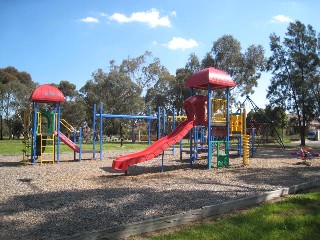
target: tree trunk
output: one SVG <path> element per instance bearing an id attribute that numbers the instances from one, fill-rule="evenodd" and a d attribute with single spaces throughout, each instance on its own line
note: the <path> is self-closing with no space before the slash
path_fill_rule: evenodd
<path id="1" fill-rule="evenodd" d="M 306 125 L 306 117 L 305 106 L 303 102 L 302 113 L 302 127 L 300 132 L 301 140 L 301 146 L 305 146 L 306 145 L 305 142 Z"/>
<path id="2" fill-rule="evenodd" d="M 134 126 L 134 120 L 132 120 L 131 124 L 132 122 L 131 129 L 132 143 L 135 143 L 135 139 Z"/>
<path id="3" fill-rule="evenodd" d="M 0 134 L 0 140 L 3 140 L 3 119 L 1 114 L 0 119 L 0 129 L 1 127 Z"/>
<path id="4" fill-rule="evenodd" d="M 122 122 L 120 122 L 120 145 L 122 148 L 123 144 L 123 131 Z"/>

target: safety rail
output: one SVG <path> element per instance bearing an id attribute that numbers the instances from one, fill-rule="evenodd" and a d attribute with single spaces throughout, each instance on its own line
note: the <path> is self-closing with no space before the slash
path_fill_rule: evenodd
<path id="1" fill-rule="evenodd" d="M 77 128 L 75 128 L 69 123 L 64 119 L 60 119 L 60 123 L 71 133 L 78 132 L 80 131 L 75 129 Z"/>
<path id="2" fill-rule="evenodd" d="M 213 98 L 212 101 L 212 122 L 226 122 L 226 111 L 227 101 L 223 99 L 217 99 Z"/>
<path id="3" fill-rule="evenodd" d="M 186 120 L 189 118 L 186 116 L 174 116 L 175 120 L 179 122 L 182 121 Z M 173 118 L 173 116 L 168 116 L 168 118 L 171 122 Z"/>

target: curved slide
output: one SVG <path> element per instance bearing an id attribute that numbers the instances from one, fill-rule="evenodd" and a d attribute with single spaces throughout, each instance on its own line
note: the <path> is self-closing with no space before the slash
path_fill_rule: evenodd
<path id="1" fill-rule="evenodd" d="M 184 136 L 193 128 L 194 124 L 194 120 L 186 120 L 181 123 L 168 135 L 162 138 L 155 142 L 147 148 L 141 151 L 127 155 L 121 156 L 114 160 L 112 165 L 113 169 L 118 170 L 122 170 L 127 171 L 129 166 L 142 162 L 150 160 L 156 157 L 169 147 L 183 139 Z"/>
<path id="2" fill-rule="evenodd" d="M 61 132 L 59 134 L 61 140 L 70 148 L 74 151 L 78 153 L 80 152 L 80 148 L 77 145 Z"/>

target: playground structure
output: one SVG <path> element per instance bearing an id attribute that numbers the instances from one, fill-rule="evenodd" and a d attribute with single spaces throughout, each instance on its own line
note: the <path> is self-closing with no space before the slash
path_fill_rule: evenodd
<path id="1" fill-rule="evenodd" d="M 24 134 L 23 163 L 26 164 L 30 163 L 35 164 L 37 160 L 41 163 L 49 163 L 60 162 L 60 145 L 61 141 L 74 151 L 74 160 L 76 160 L 76 153 L 80 154 L 78 160 L 82 160 L 82 153 L 92 153 L 95 159 L 95 154 L 99 152 L 95 148 L 95 133 L 93 139 L 93 150 L 82 150 L 82 128 L 77 129 L 69 124 L 65 119 L 61 119 L 60 112 L 61 112 L 60 105 L 61 103 L 65 102 L 65 98 L 62 92 L 58 89 L 48 84 L 44 84 L 37 88 L 31 95 L 30 100 L 32 103 L 32 109 L 27 109 L 24 113 Z M 44 103 L 52 106 L 52 111 L 38 111 L 38 103 Z M 61 125 L 63 125 L 68 132 L 74 135 L 74 141 L 70 140 L 66 135 L 61 132 Z M 79 145 L 77 145 L 77 137 L 78 141 Z"/>
<path id="2" fill-rule="evenodd" d="M 103 105 L 104 104 L 100 103 L 100 109 L 99 113 L 98 113 L 96 105 L 95 104 L 93 109 L 94 111 L 94 117 L 93 132 L 97 132 L 96 121 L 99 120 L 99 132 L 100 136 L 104 135 L 102 131 L 103 127 L 103 119 L 112 119 L 116 118 L 121 119 L 133 119 L 146 120 L 148 124 L 148 134 L 147 136 L 148 144 L 150 147 L 152 135 L 151 132 L 151 125 L 153 120 L 157 120 L 157 139 L 159 139 L 162 133 L 163 135 L 166 127 L 165 115 L 165 111 L 161 111 L 159 107 L 156 115 L 151 114 L 151 109 L 148 110 L 148 115 L 139 115 L 117 114 L 113 114 L 103 113 L 104 109 Z M 99 141 L 100 143 L 100 160 L 102 160 L 103 151 L 102 149 L 103 141 L 102 137 L 100 137 Z"/>
<path id="3" fill-rule="evenodd" d="M 254 130 L 250 130 L 251 140 L 249 135 L 245 134 L 247 130 L 246 127 L 246 109 L 243 107 L 239 107 L 235 108 L 230 108 L 230 128 L 229 151 L 235 151 L 237 156 L 243 156 L 243 165 L 249 165 L 249 151 L 251 148 L 251 154 L 253 157 L 254 145 Z M 229 158 L 226 154 L 226 142 L 225 138 L 227 133 L 226 128 L 226 112 L 227 100 L 211 98 L 212 104 L 211 133 L 212 152 L 216 154 L 217 159 L 216 166 L 219 167 L 225 167 L 229 165 Z M 189 142 L 193 141 L 192 149 L 188 150 L 184 150 L 181 146 L 180 142 L 180 158 L 182 161 L 182 152 L 190 153 L 190 165 L 199 158 L 206 159 L 209 157 L 202 154 L 207 154 L 208 152 L 207 126 L 203 126 L 195 126 L 189 138 Z"/>
<path id="4" fill-rule="evenodd" d="M 92 153 L 92 158 L 96 158 L 96 153 L 100 153 L 100 160 L 102 160 L 102 137 L 100 137 L 100 149 L 96 150 L 97 132 L 103 137 L 103 118 L 142 119 L 148 121 L 148 141 L 149 147 L 139 152 L 119 157 L 113 161 L 113 169 L 127 171 L 129 166 L 149 160 L 162 154 L 162 160 L 164 151 L 172 145 L 174 150 L 174 144 L 180 142 L 180 158 L 182 158 L 182 140 L 189 133 L 189 142 L 190 166 L 199 158 L 206 159 L 208 168 L 212 168 L 212 158 L 215 154 L 217 158 L 217 167 L 225 167 L 229 166 L 230 147 L 231 139 L 237 139 L 237 154 L 243 157 L 243 165 L 249 165 L 250 137 L 246 131 L 246 112 L 244 107 L 240 107 L 232 114 L 230 106 L 230 90 L 235 84 L 229 75 L 222 71 L 211 67 L 200 71 L 189 78 L 185 85 L 190 89 L 191 96 L 185 100 L 184 105 L 186 116 L 175 116 L 171 119 L 181 121 L 178 126 L 174 128 L 172 132 L 166 136 L 166 120 L 165 111 L 161 112 L 159 107 L 157 114 L 153 115 L 150 110 L 147 116 L 135 115 L 124 115 L 104 114 L 102 102 L 100 106 L 100 113 L 94 104 L 93 131 L 93 143 L 92 150 L 82 150 L 82 127 L 77 129 L 72 126 L 60 116 L 60 103 L 65 102 L 65 98 L 60 90 L 48 84 L 41 86 L 34 91 L 30 98 L 33 108 L 25 111 L 24 120 L 25 131 L 24 136 L 23 163 L 48 162 L 60 162 L 60 140 L 74 151 L 74 160 L 76 160 L 76 153 L 80 154 L 78 160 L 82 160 L 82 153 Z M 158 140 L 151 145 L 151 124 L 152 120 L 157 120 L 157 136 Z M 212 99 L 212 91 L 226 89 L 226 99 Z M 52 105 L 53 111 L 38 111 L 38 102 Z M 61 124 L 75 137 L 73 141 L 61 132 Z M 194 89 L 207 90 L 208 95 L 194 95 Z M 97 119 L 99 119 L 99 131 L 97 127 Z M 251 142 L 253 143 L 253 133 Z"/>
<path id="5" fill-rule="evenodd" d="M 149 115 L 144 116 L 134 115 L 125 115 L 103 114 L 103 106 L 101 102 L 100 107 L 100 113 L 97 113 L 97 108 L 94 104 L 93 113 L 94 117 L 92 131 L 93 129 L 92 150 L 85 150 L 82 148 L 84 127 L 76 128 L 69 124 L 66 120 L 61 118 L 60 113 L 60 104 L 66 100 L 62 92 L 58 89 L 48 84 L 46 84 L 37 88 L 31 95 L 30 100 L 32 103 L 32 109 L 25 110 L 24 115 L 24 121 L 23 160 L 24 165 L 30 163 L 35 164 L 37 161 L 41 163 L 50 162 L 48 163 L 60 162 L 60 144 L 62 142 L 74 151 L 74 160 L 81 160 L 82 160 L 82 153 L 92 153 L 92 158 L 96 159 L 96 154 L 100 154 L 100 160 L 102 160 L 102 146 L 103 138 L 99 137 L 100 143 L 100 148 L 96 150 L 97 135 L 98 131 L 101 137 L 102 136 L 103 122 L 103 118 L 140 119 L 148 120 L 148 140 L 149 146 L 151 139 L 151 120 L 157 120 L 158 130 L 158 137 L 161 133 L 160 130 L 161 120 L 160 107 L 158 110 L 157 116 L 152 115 L 149 109 Z M 38 111 L 38 103 L 44 103 L 52 106 L 53 110 L 51 111 Z M 69 133 L 66 135 L 73 135 L 73 142 L 71 139 L 61 132 L 61 125 Z M 99 124 L 99 130 L 97 130 L 97 125 Z M 163 126 L 165 126 L 165 121 L 163 121 Z M 76 155 L 78 153 L 79 155 L 78 159 Z M 97 118 L 100 122 L 97 123 Z"/>
<path id="6" fill-rule="evenodd" d="M 198 158 L 198 140 L 199 132 L 206 132 L 206 140 L 202 136 L 200 142 L 203 144 L 205 140 L 207 144 L 206 150 L 207 156 L 202 157 L 207 160 L 207 166 L 209 170 L 212 166 L 212 159 L 214 150 L 216 149 L 217 154 L 217 167 L 229 166 L 230 137 L 237 137 L 243 158 L 243 165 L 249 165 L 250 137 L 246 131 L 246 113 L 244 108 L 239 108 L 237 112 L 231 115 L 230 112 L 230 88 L 234 87 L 235 83 L 229 75 L 224 72 L 211 67 L 202 70 L 192 75 L 186 82 L 186 87 L 190 88 L 190 97 L 184 101 L 184 108 L 186 113 L 187 119 L 183 121 L 168 135 L 163 137 L 142 151 L 118 157 L 113 162 L 113 169 L 127 171 L 129 166 L 146 161 L 158 156 L 162 153 L 169 147 L 180 141 L 190 132 L 190 165 Z M 225 100 L 212 98 L 212 91 L 225 90 L 226 96 Z M 207 90 L 207 96 L 201 95 L 194 95 L 194 89 Z"/>

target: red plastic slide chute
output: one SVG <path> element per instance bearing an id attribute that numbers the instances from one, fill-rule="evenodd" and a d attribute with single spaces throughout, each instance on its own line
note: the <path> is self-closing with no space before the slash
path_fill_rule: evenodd
<path id="1" fill-rule="evenodd" d="M 147 161 L 156 157 L 169 147 L 183 139 L 183 138 L 193 127 L 193 121 L 186 120 L 178 125 L 176 129 L 168 135 L 162 138 L 155 142 L 147 148 L 141 151 L 127 155 L 121 156 L 114 160 L 112 165 L 113 169 L 118 170 L 128 170 L 129 166 L 142 162 Z"/>
<path id="2" fill-rule="evenodd" d="M 193 96 L 184 101 L 184 107 L 187 114 L 188 120 L 184 121 L 177 126 L 170 134 L 162 138 L 155 142 L 147 148 L 141 151 L 127 155 L 121 156 L 114 160 L 112 165 L 113 169 L 118 170 L 128 170 L 128 167 L 132 165 L 150 160 L 156 157 L 169 147 L 183 139 L 194 126 L 196 124 L 204 124 L 205 103 L 206 97 L 204 96 Z"/>
<path id="3" fill-rule="evenodd" d="M 80 152 L 80 148 L 74 143 L 66 136 L 62 133 L 60 131 L 59 135 L 61 140 L 70 148 L 74 151 L 78 153 Z"/>

